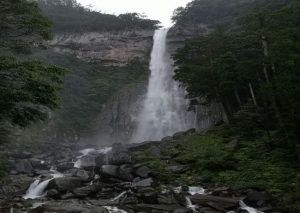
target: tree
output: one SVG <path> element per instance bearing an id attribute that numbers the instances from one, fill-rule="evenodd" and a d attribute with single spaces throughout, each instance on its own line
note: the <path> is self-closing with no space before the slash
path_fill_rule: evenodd
<path id="1" fill-rule="evenodd" d="M 25 127 L 31 123 L 39 120 L 43 120 L 47 118 L 50 111 L 58 107 L 59 103 L 59 90 L 62 85 L 65 70 L 56 66 L 44 64 L 37 61 L 28 61 L 21 59 L 20 54 L 42 41 L 42 39 L 46 39 L 50 38 L 50 21 L 42 15 L 37 3 L 24 0 L 5 0 L 0 2 L 1 19 L 0 24 L 0 36 L 1 40 L 0 53 L 0 129 L 2 134 L 8 126 L 15 125 Z M 4 135 L 0 138 L 4 140 Z"/>

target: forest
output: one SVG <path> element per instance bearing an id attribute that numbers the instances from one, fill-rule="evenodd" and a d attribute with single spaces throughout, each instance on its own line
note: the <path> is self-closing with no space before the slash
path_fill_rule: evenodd
<path id="1" fill-rule="evenodd" d="M 299 1 L 250 1 L 226 1 L 199 1 L 195 0 L 185 8 L 180 8 L 175 11 L 173 18 L 177 25 L 182 26 L 192 25 L 202 21 L 209 26 L 210 32 L 204 35 L 187 40 L 184 45 L 174 56 L 176 68 L 174 78 L 180 81 L 187 90 L 191 106 L 220 102 L 225 115 L 225 121 L 230 127 L 222 134 L 225 138 L 229 135 L 234 136 L 243 141 L 240 150 L 244 155 L 250 157 L 242 149 L 262 155 L 266 154 L 271 157 L 252 157 L 247 166 L 236 174 L 229 172 L 231 167 L 220 169 L 225 173 L 223 179 L 237 183 L 239 178 L 246 174 L 256 177 L 254 185 L 258 186 L 259 179 L 277 182 L 275 177 L 266 177 L 262 178 L 251 172 L 249 165 L 251 161 L 257 166 L 264 162 L 262 170 L 270 174 L 275 173 L 273 169 L 268 168 L 268 161 L 285 165 L 277 176 L 290 181 L 290 174 L 294 179 L 294 185 L 290 183 L 283 187 L 285 191 L 289 188 L 296 193 L 299 189 L 299 173 L 297 172 L 300 158 L 299 146 L 300 104 L 299 88 L 300 82 L 300 33 L 299 23 L 300 19 L 300 6 Z M 296 203 L 297 197 L 294 193 L 290 201 Z M 279 194 L 281 200 L 287 199 L 283 194 Z M 247 183 L 242 180 L 241 184 L 251 184 L 251 180 Z M 280 188 L 275 182 L 271 187 Z M 285 168 L 292 168 L 289 172 L 283 170 Z M 245 163 L 241 158 L 235 160 Z M 282 166 L 277 165 L 277 169 Z"/>

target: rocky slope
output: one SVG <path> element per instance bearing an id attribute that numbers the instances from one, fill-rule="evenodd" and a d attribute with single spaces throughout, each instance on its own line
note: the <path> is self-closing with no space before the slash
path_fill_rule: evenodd
<path id="1" fill-rule="evenodd" d="M 219 213 L 224 212 L 259 212 L 246 205 L 250 205 L 266 212 L 273 212 L 270 205 L 271 197 L 265 192 L 261 192 L 249 189 L 235 189 L 223 186 L 216 187 L 207 185 L 204 190 L 200 177 L 189 177 L 195 179 L 193 186 L 189 186 L 188 178 L 184 180 L 179 178 L 181 173 L 185 173 L 190 166 L 189 164 L 177 164 L 168 153 L 182 143 L 182 137 L 195 134 L 195 129 L 184 132 L 178 133 L 161 141 L 127 145 L 115 144 L 111 147 L 96 149 L 84 149 L 78 152 L 82 147 L 74 147 L 70 144 L 61 145 L 55 144 L 50 144 L 40 151 L 35 153 L 23 152 L 6 152 L 10 163 L 10 175 L 1 182 L 0 193 L 0 212 L 31 213 L 56 212 L 63 213 L 123 212 L 158 212 L 162 213 L 172 212 L 176 213 L 187 212 Z M 152 163 L 156 161 L 168 166 L 162 168 Z M 173 179 L 167 178 L 171 172 Z M 39 187 L 44 187 L 37 193 Z M 166 178 L 162 178 L 164 174 Z"/>

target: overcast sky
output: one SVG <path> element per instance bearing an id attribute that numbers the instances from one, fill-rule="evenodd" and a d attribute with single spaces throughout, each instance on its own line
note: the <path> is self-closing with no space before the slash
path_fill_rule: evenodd
<path id="1" fill-rule="evenodd" d="M 184 6 L 192 0 L 76 0 L 80 3 L 85 6 L 89 5 L 93 5 L 95 9 L 105 13 L 109 13 L 118 15 L 119 14 L 129 12 L 136 12 L 147 15 L 149 18 L 153 19 L 160 20 L 164 26 L 171 26 L 171 22 L 170 17 L 172 16 L 174 9 L 180 6 Z"/>

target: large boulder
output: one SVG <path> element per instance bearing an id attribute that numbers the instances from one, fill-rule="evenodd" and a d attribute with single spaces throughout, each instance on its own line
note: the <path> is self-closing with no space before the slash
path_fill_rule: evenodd
<path id="1" fill-rule="evenodd" d="M 191 201 L 196 204 L 202 206 L 212 207 L 215 209 L 221 210 L 222 211 L 231 210 L 236 208 L 239 207 L 239 203 L 240 199 L 227 198 L 223 197 L 218 197 L 216 196 L 206 195 L 197 194 L 190 197 Z"/>
<path id="2" fill-rule="evenodd" d="M 74 167 L 74 163 L 70 162 L 65 162 L 58 164 L 56 167 L 58 172 L 64 172 L 73 168 Z"/>
<path id="3" fill-rule="evenodd" d="M 47 202 L 47 203 L 43 205 L 44 209 L 44 212 L 48 212 L 65 213 L 107 213 L 108 211 L 104 208 L 102 207 L 85 204 L 78 202 L 78 200 L 69 200 L 65 201 L 57 201 Z"/>
<path id="4" fill-rule="evenodd" d="M 72 177 L 62 177 L 60 178 L 56 178 L 50 181 L 48 185 L 47 189 L 55 189 L 61 192 L 70 191 L 74 189 L 82 186 L 82 182 L 80 178 Z"/>
<path id="5" fill-rule="evenodd" d="M 148 178 L 137 182 L 133 182 L 132 185 L 134 187 L 150 187 L 152 185 L 153 181 L 153 180 L 152 178 Z"/>
<path id="6" fill-rule="evenodd" d="M 133 176 L 132 174 L 133 168 L 129 165 L 126 164 L 121 166 L 113 165 L 103 165 L 100 172 L 103 176 L 108 177 L 116 178 L 119 179 L 128 181 L 132 181 L 134 177 Z"/>
<path id="7" fill-rule="evenodd" d="M 123 180 L 132 181 L 134 178 L 133 174 L 132 176 L 133 168 L 133 167 L 127 164 L 120 166 L 119 169 L 118 173 L 118 177 Z"/>
<path id="8" fill-rule="evenodd" d="M 103 165 L 101 168 L 101 174 L 105 176 L 113 177 L 117 177 L 118 175 L 119 166 L 113 165 Z"/>
<path id="9" fill-rule="evenodd" d="M 20 173 L 27 174 L 32 174 L 33 170 L 33 168 L 31 162 L 29 160 L 23 159 L 25 160 L 21 160 L 17 162 L 16 162 L 15 166 L 15 170 Z"/>
<path id="10" fill-rule="evenodd" d="M 96 164 L 95 162 L 96 156 L 94 155 L 87 155 L 82 157 L 81 156 L 80 163 L 80 168 L 88 169 L 93 168 L 97 165 Z"/>
<path id="11" fill-rule="evenodd" d="M 96 186 L 94 185 L 90 185 L 88 186 L 77 188 L 76 187 L 73 191 L 73 195 L 74 193 L 75 197 L 79 198 L 83 198 L 93 194 L 97 192 L 100 189 Z"/>
<path id="12" fill-rule="evenodd" d="M 272 198 L 270 194 L 266 192 L 262 192 L 256 191 L 252 190 L 254 191 L 250 191 L 247 193 L 247 197 L 244 200 L 246 204 L 257 207 L 261 206 L 269 202 Z"/>
<path id="13" fill-rule="evenodd" d="M 151 170 L 146 166 L 140 166 L 142 167 L 138 167 L 134 170 L 134 174 L 139 177 L 143 178 L 147 178 L 151 172 Z"/>

